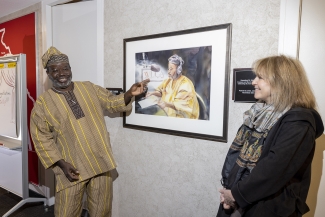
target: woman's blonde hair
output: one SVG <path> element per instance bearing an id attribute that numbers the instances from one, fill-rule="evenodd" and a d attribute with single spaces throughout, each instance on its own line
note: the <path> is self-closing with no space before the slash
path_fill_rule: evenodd
<path id="1" fill-rule="evenodd" d="M 281 111 L 287 108 L 297 107 L 312 108 L 316 109 L 316 103 L 315 98 L 306 75 L 305 71 L 300 61 L 283 55 L 277 56 L 272 56 L 257 60 L 253 65 L 253 69 L 256 75 L 263 78 L 266 81 L 270 83 L 271 89 L 271 102 L 274 106 L 276 110 Z"/>

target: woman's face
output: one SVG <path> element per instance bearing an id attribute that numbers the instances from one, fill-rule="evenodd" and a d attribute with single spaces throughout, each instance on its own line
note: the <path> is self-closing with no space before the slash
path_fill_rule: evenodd
<path id="1" fill-rule="evenodd" d="M 173 79 L 173 80 L 177 78 L 177 65 L 169 62 L 168 65 L 168 74 L 169 78 Z"/>
<path id="2" fill-rule="evenodd" d="M 254 97 L 259 100 L 263 100 L 266 104 L 269 104 L 271 99 L 271 87 L 269 82 L 264 80 L 262 77 L 257 75 L 255 79 L 253 80 L 252 85 L 254 86 L 255 90 L 255 92 Z"/>

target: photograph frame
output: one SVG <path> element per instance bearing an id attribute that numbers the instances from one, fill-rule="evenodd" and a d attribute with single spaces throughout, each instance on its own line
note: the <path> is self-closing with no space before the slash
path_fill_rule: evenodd
<path id="1" fill-rule="evenodd" d="M 137 54 L 160 54 L 181 52 L 186 58 L 185 54 L 189 53 L 193 56 L 191 52 L 205 49 L 210 51 L 208 76 L 209 88 L 207 100 L 205 108 L 208 114 L 203 118 L 191 119 L 193 118 L 179 118 L 170 116 L 165 112 L 166 116 L 150 115 L 138 112 L 136 105 L 140 97 L 133 102 L 133 111 L 123 114 L 123 127 L 133 129 L 185 137 L 215 141 L 222 142 L 227 142 L 228 131 L 229 93 L 229 82 L 231 51 L 231 39 L 232 23 L 197 28 L 130 38 L 123 39 L 123 89 L 127 90 L 135 83 L 140 81 L 137 76 L 139 75 Z M 197 94 L 197 80 L 193 81 L 194 90 Z M 207 58 L 200 58 L 201 62 Z M 166 76 L 166 70 L 164 70 L 164 76 Z M 184 64 L 186 71 L 186 60 Z M 187 78 L 190 74 L 185 74 Z M 148 87 L 151 87 L 149 82 Z M 166 65 L 168 64 L 166 59 Z"/>

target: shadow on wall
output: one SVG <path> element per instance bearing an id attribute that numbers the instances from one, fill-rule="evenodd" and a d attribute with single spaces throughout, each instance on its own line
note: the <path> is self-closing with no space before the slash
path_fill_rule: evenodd
<path id="1" fill-rule="evenodd" d="M 312 164 L 311 185 L 309 191 L 309 193 L 307 199 L 307 203 L 310 209 L 310 211 L 303 216 L 306 217 L 316 217 L 320 215 L 315 215 L 315 213 L 320 213 L 320 209 L 325 209 L 321 206 L 323 206 L 325 202 L 325 196 L 322 192 L 321 194 L 322 189 L 325 189 L 325 174 L 322 174 L 323 170 L 325 171 L 323 168 L 325 163 L 324 157 L 325 151 L 325 136 L 324 134 L 316 140 L 316 145 L 314 158 Z"/>

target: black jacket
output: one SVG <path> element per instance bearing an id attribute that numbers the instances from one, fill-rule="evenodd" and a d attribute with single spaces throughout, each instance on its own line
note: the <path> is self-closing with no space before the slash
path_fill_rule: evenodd
<path id="1" fill-rule="evenodd" d="M 277 216 L 286 217 L 301 216 L 310 210 L 305 203 L 310 185 L 311 173 L 311 163 L 313 158 L 315 147 L 315 140 L 323 133 L 324 129 L 323 123 L 320 116 L 315 110 L 302 108 L 293 108 L 284 114 L 272 128 L 265 139 L 262 153 L 254 169 L 244 178 L 235 183 L 231 183 L 230 187 L 233 196 L 239 206 L 245 210 L 243 216 L 254 217 L 273 217 Z M 238 167 L 235 163 L 229 173 L 237 173 Z M 218 216 L 228 216 L 220 206 Z M 224 166 L 223 170 L 230 169 Z"/>

